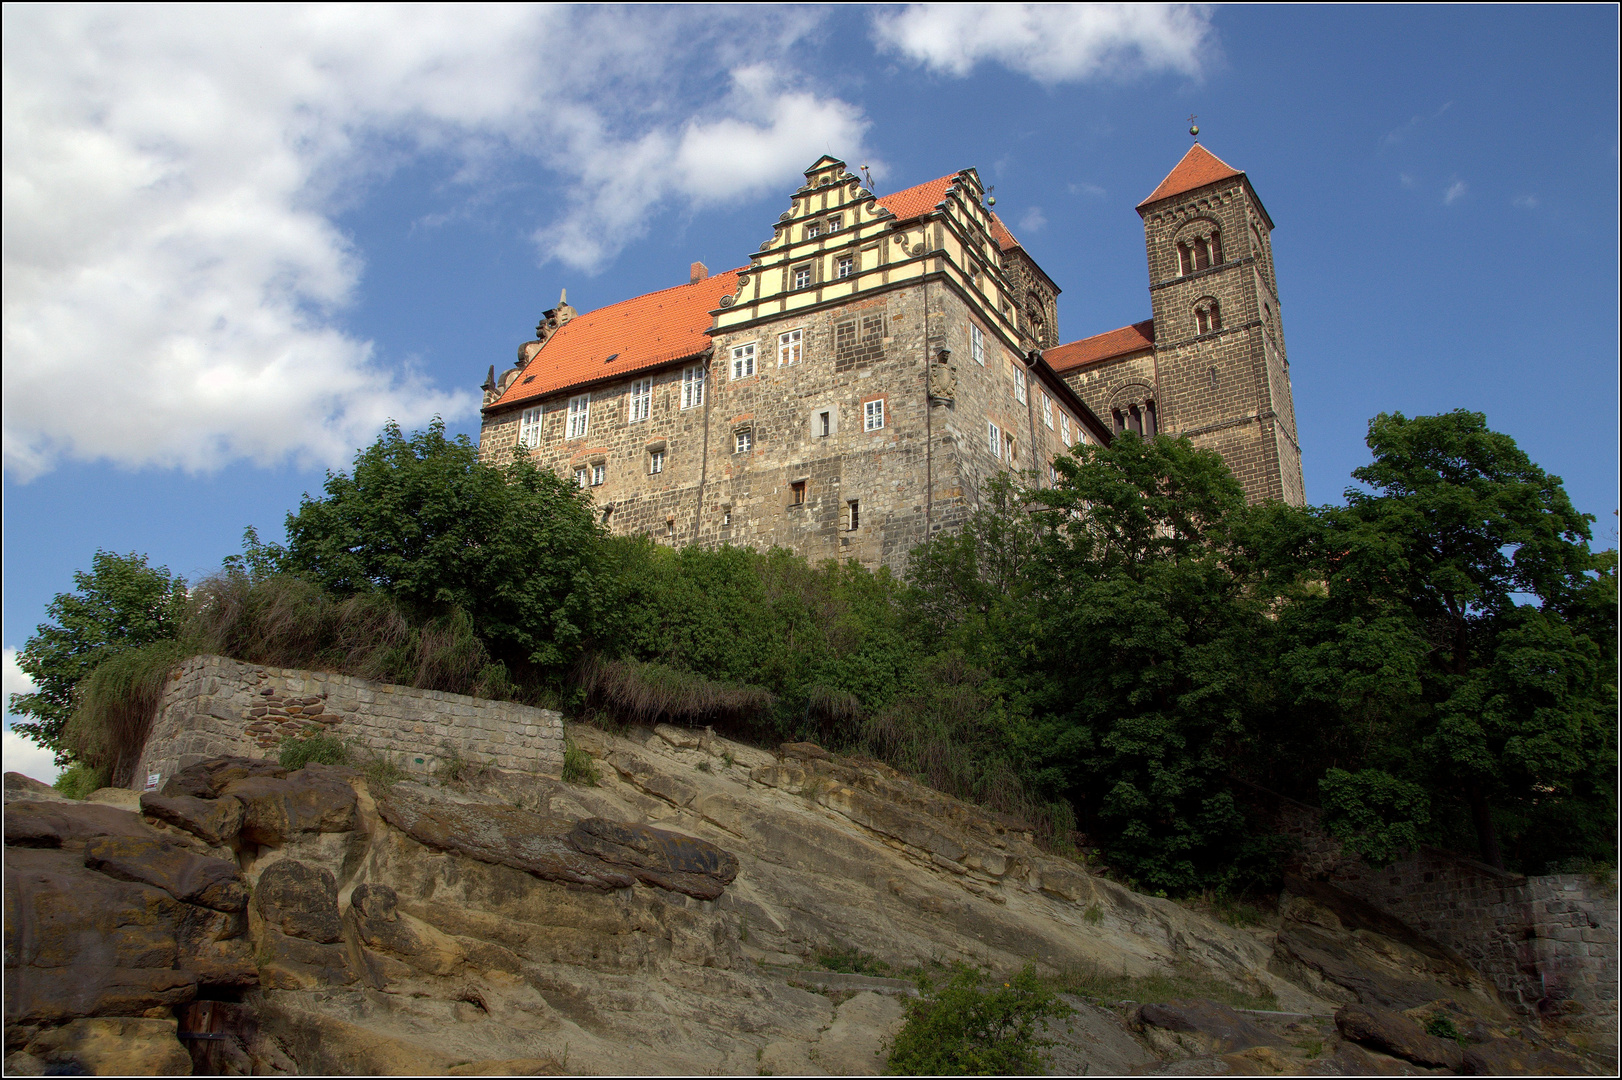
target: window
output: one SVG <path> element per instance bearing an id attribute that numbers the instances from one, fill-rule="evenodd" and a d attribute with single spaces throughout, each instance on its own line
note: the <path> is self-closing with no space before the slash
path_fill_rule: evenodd
<path id="1" fill-rule="evenodd" d="M 1073 445 L 1071 436 L 1070 425 L 1070 419 L 1067 413 L 1060 413 L 1060 423 L 1061 437 L 1064 443 L 1068 447 Z"/>
<path id="2" fill-rule="evenodd" d="M 814 427 L 817 437 L 828 437 L 831 433 L 831 410 L 829 411 L 823 411 L 818 414 Z"/>
<path id="3" fill-rule="evenodd" d="M 808 265 L 798 267 L 793 270 L 793 289 L 797 290 L 806 288 L 811 285 L 812 277 L 811 267 Z"/>
<path id="4" fill-rule="evenodd" d="M 570 399 L 568 403 L 567 430 L 566 437 L 571 439 L 585 436 L 588 430 L 589 414 L 589 395 L 582 395 Z"/>
<path id="5" fill-rule="evenodd" d="M 803 505 L 806 500 L 806 489 L 807 485 L 805 481 L 798 481 L 791 484 L 791 505 Z"/>
<path id="6" fill-rule="evenodd" d="M 833 215 L 828 219 L 827 226 L 830 233 L 836 232 L 842 229 L 842 215 Z"/>
<path id="7" fill-rule="evenodd" d="M 864 402 L 864 431 L 872 431 L 884 428 L 884 399 Z"/>
<path id="8" fill-rule="evenodd" d="M 653 380 L 647 379 L 633 382 L 629 400 L 628 422 L 638 422 L 649 419 L 651 411 L 651 400 Z"/>
<path id="9" fill-rule="evenodd" d="M 580 467 L 575 470 L 575 477 L 577 485 L 583 489 L 587 487 L 590 481 L 590 474 L 588 469 L 584 467 Z"/>
<path id="10" fill-rule="evenodd" d="M 591 486 L 599 486 L 604 483 L 606 476 L 606 465 L 600 463 L 592 466 L 591 473 Z"/>
<path id="11" fill-rule="evenodd" d="M 1179 275 L 1186 276 L 1194 271 L 1193 253 L 1189 245 L 1185 243 L 1178 243 L 1177 247 L 1179 270 Z"/>
<path id="12" fill-rule="evenodd" d="M 970 283 L 972 287 L 978 289 L 980 285 L 980 269 L 976 266 L 971 266 L 970 271 Z"/>
<path id="13" fill-rule="evenodd" d="M 1112 411 L 1116 433 L 1130 431 L 1145 437 L 1152 437 L 1157 433 L 1158 425 L 1156 407 L 1153 400 L 1121 406 Z"/>
<path id="14" fill-rule="evenodd" d="M 1000 428 L 994 423 L 988 422 L 987 429 L 988 448 L 994 457 L 1000 457 L 1002 449 L 1002 438 Z"/>
<path id="15" fill-rule="evenodd" d="M 1027 393 L 1026 374 L 1024 370 L 1016 366 L 1013 370 L 1014 384 L 1014 394 L 1019 403 L 1027 403 Z"/>
<path id="16" fill-rule="evenodd" d="M 731 351 L 731 378 L 735 380 L 750 377 L 755 374 L 755 356 L 756 344 L 752 342 L 744 345 L 733 347 Z"/>
<path id="17" fill-rule="evenodd" d="M 735 453 L 748 453 L 752 448 L 752 429 L 743 429 L 735 433 Z"/>
<path id="18" fill-rule="evenodd" d="M 860 513 L 859 500 L 850 500 L 847 505 L 848 507 L 848 529 L 855 532 L 859 526 L 859 517 Z"/>
<path id="19" fill-rule="evenodd" d="M 847 278 L 852 274 L 854 267 L 854 261 L 852 256 L 844 256 L 837 259 L 837 268 L 836 272 L 838 278 Z"/>
<path id="20" fill-rule="evenodd" d="M 527 409 L 522 413 L 518 442 L 521 447 L 532 448 L 539 446 L 541 441 L 543 408 L 539 407 Z"/>
<path id="21" fill-rule="evenodd" d="M 1219 305 L 1214 299 L 1207 299 L 1199 302 L 1195 309 L 1196 328 L 1199 334 L 1211 333 L 1221 329 L 1221 323 Z"/>
<path id="22" fill-rule="evenodd" d="M 785 366 L 797 364 L 802 356 L 802 330 L 797 329 L 792 331 L 779 335 L 778 348 L 778 366 Z"/>
<path id="23" fill-rule="evenodd" d="M 1041 398 L 1042 414 L 1045 425 L 1051 430 L 1054 428 L 1053 413 L 1051 399 L 1047 396 L 1045 392 L 1039 392 Z"/>
<path id="24" fill-rule="evenodd" d="M 1005 459 L 1012 465 L 1017 459 L 1017 448 L 1015 438 L 1010 434 L 1005 434 L 1005 442 L 1004 447 Z"/>
<path id="25" fill-rule="evenodd" d="M 1054 486 L 1058 486 L 1058 476 L 1056 468 L 1051 462 L 1048 470 L 1049 474 L 1050 485 Z"/>
<path id="26" fill-rule="evenodd" d="M 970 331 L 971 353 L 975 362 L 983 366 L 985 362 L 984 336 L 982 330 L 976 325 L 971 324 Z"/>
<path id="27" fill-rule="evenodd" d="M 1156 436 L 1158 427 L 1155 401 L 1146 401 L 1143 406 L 1144 428 L 1144 434 L 1149 437 Z"/>
<path id="28" fill-rule="evenodd" d="M 721 523 L 722 527 L 730 527 L 731 523 L 731 506 L 723 508 L 722 520 Z"/>
<path id="29" fill-rule="evenodd" d="M 821 228 L 820 224 L 816 222 L 812 222 L 807 225 L 805 231 L 805 237 L 808 239 L 813 239 L 819 236 L 821 232 Z"/>
<path id="30" fill-rule="evenodd" d="M 682 375 L 682 385 L 681 408 L 686 409 L 703 405 L 704 401 L 704 389 L 706 374 L 706 367 L 702 365 L 685 368 Z"/>
<path id="31" fill-rule="evenodd" d="M 665 450 L 657 450 L 650 453 L 649 464 L 649 474 L 655 474 L 662 473 L 665 461 Z"/>

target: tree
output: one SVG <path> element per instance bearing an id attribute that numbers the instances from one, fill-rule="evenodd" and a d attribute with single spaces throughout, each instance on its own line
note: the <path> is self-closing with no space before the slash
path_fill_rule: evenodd
<path id="1" fill-rule="evenodd" d="M 99 549 L 93 557 L 91 571 L 74 573 L 75 593 L 58 593 L 46 610 L 50 622 L 39 625 L 18 655 L 18 664 L 36 684 L 33 693 L 11 695 L 10 708 L 15 715 L 33 717 L 32 721 L 14 724 L 14 730 L 57 752 L 59 764 L 71 757 L 63 742 L 63 730 L 75 708 L 75 688 L 102 661 L 122 652 L 176 637 L 185 614 L 186 582 L 163 567 L 149 567 L 147 556 L 133 553 L 123 556 Z"/>
<path id="2" fill-rule="evenodd" d="M 324 498 L 305 497 L 287 521 L 288 547 L 278 566 L 340 596 L 379 590 L 426 617 L 464 611 L 495 657 L 510 664 L 532 664 L 555 673 L 571 661 L 589 632 L 598 597 L 597 555 L 602 532 L 594 522 L 589 497 L 570 482 L 521 458 L 502 470 L 482 463 L 466 435 L 447 439 L 442 421 L 437 421 L 408 438 L 391 422 L 373 445 L 357 455 L 351 474 L 328 472 Z"/>

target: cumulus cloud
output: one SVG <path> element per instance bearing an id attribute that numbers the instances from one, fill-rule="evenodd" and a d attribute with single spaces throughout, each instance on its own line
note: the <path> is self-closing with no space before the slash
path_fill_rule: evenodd
<path id="1" fill-rule="evenodd" d="M 12 694 L 24 694 L 31 693 L 37 688 L 32 679 L 20 666 L 17 659 L 18 650 L 12 647 L 5 647 L 3 651 L 3 691 L 4 699 L 9 715 L 9 703 Z"/>
<path id="2" fill-rule="evenodd" d="M 3 771 L 10 772 L 14 771 L 45 783 L 53 783 L 62 770 L 55 764 L 53 752 L 25 738 L 8 727 L 3 731 L 3 742 L 0 746 L 0 757 L 3 761 Z"/>
<path id="3" fill-rule="evenodd" d="M 537 256 L 596 271 L 645 230 L 649 213 L 663 204 L 701 205 L 788 181 L 829 145 L 856 155 L 866 123 L 855 106 L 801 89 L 784 58 L 817 17 L 803 12 L 577 9 L 499 6 L 33 7 L 4 8 L 4 462 L 11 476 L 27 481 L 65 458 L 206 471 L 239 460 L 339 465 L 390 416 L 408 425 L 470 413 L 477 403 L 468 392 L 446 393 L 385 362 L 341 324 L 365 264 L 333 220 L 391 168 L 424 153 L 446 156 L 467 191 L 508 167 L 538 170 L 556 185 L 559 218 L 536 234 Z"/>
<path id="4" fill-rule="evenodd" d="M 875 35 L 880 45 L 940 73 L 963 77 L 981 62 L 999 63 L 1045 84 L 1162 72 L 1199 76 L 1216 48 L 1207 4 L 1137 5 L 1125 4 L 916 4 L 875 18 Z"/>

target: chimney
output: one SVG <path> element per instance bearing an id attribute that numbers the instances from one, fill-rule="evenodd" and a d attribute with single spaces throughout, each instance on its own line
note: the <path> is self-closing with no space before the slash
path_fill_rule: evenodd
<path id="1" fill-rule="evenodd" d="M 707 267 L 701 262 L 693 262 L 690 267 L 690 284 L 695 284 L 706 279 L 710 275 Z"/>

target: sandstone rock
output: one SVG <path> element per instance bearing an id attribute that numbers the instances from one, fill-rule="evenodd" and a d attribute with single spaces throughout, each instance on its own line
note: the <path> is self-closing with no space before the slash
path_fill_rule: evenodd
<path id="1" fill-rule="evenodd" d="M 691 806 L 697 795 L 697 790 L 693 785 L 655 768 L 638 756 L 624 752 L 616 752 L 608 756 L 606 760 L 614 769 L 641 790 L 680 807 Z"/>
<path id="2" fill-rule="evenodd" d="M 165 891 L 143 884 L 121 881 L 87 870 L 80 855 L 68 852 L 12 848 L 5 851 L 5 954 L 7 966 L 32 965 L 44 968 L 92 967 L 105 968 L 171 968 L 177 958 L 176 931 L 184 908 Z"/>
<path id="3" fill-rule="evenodd" d="M 151 1075 L 192 1075 L 191 1056 L 176 1037 L 177 1023 L 172 1019 L 146 1019 L 126 1017 L 106 1017 L 74 1020 L 63 1026 L 39 1033 L 27 1045 L 26 1052 L 45 1063 L 56 1075 L 64 1074 L 64 1066 L 77 1066 L 83 1074 L 112 1076 Z"/>
<path id="4" fill-rule="evenodd" d="M 230 756 L 211 759 L 186 768 L 175 774 L 163 787 L 162 794 L 166 796 L 187 795 L 202 798 L 217 798 L 227 784 L 234 780 L 250 777 L 280 778 L 287 775 L 288 770 L 275 761 Z"/>
<path id="5" fill-rule="evenodd" d="M 261 985 L 268 989 L 295 990 L 314 990 L 351 985 L 360 978 L 351 963 L 347 947 L 341 943 L 328 944 L 291 936 L 265 925 L 259 932 L 259 977 Z"/>
<path id="6" fill-rule="evenodd" d="M 98 967 L 90 965 L 67 967 L 6 967 L 5 1019 L 8 1024 L 49 1023 L 85 1017 L 139 1015 L 150 1009 L 170 1007 L 194 999 L 196 991 L 196 976 L 189 972 L 171 969 Z"/>
<path id="7" fill-rule="evenodd" d="M 200 986 L 244 989 L 258 984 L 258 973 L 248 932 L 249 920 L 245 911 L 223 912 L 188 905 L 176 933 L 178 952 L 177 964 L 195 975 Z"/>
<path id="8" fill-rule="evenodd" d="M 577 823 L 569 832 L 569 843 L 581 852 L 629 869 L 643 882 L 704 899 L 716 899 L 736 876 L 739 862 L 732 854 L 706 841 L 643 825 L 629 825 L 594 818 Z"/>
<path id="9" fill-rule="evenodd" d="M 120 880 L 146 883 L 163 889 L 176 899 L 225 912 L 243 911 L 247 906 L 248 894 L 235 863 L 193 854 L 165 841 L 143 837 L 103 836 L 86 841 L 84 861 L 86 867 Z"/>
<path id="10" fill-rule="evenodd" d="M 450 1076 L 560 1076 L 568 1074 L 556 1060 L 549 1058 L 526 1058 L 471 1062 L 451 1067 L 447 1071 Z"/>
<path id="11" fill-rule="evenodd" d="M 1309 1062 L 1305 1071 L 1307 1075 L 1342 1076 L 1361 1077 L 1387 1075 L 1398 1076 L 1431 1075 L 1426 1071 L 1406 1061 L 1381 1054 L 1371 1054 L 1355 1043 L 1342 1041 L 1337 1043 L 1332 1053 Z"/>
<path id="12" fill-rule="evenodd" d="M 466 952 L 455 940 L 430 925 L 398 911 L 397 896 L 392 888 L 385 885 L 363 884 L 354 889 L 346 916 L 355 928 L 357 939 L 363 946 L 400 959 L 415 969 L 436 975 L 451 975 L 467 958 Z"/>
<path id="13" fill-rule="evenodd" d="M 1285 1040 L 1248 1019 L 1231 1008 L 1208 1000 L 1176 999 L 1165 1003 L 1141 1005 L 1133 1011 L 1130 1022 L 1133 1029 L 1144 1033 L 1151 1043 L 1163 1052 L 1194 1055 L 1221 1055 L 1260 1046 L 1286 1046 Z"/>
<path id="14" fill-rule="evenodd" d="M 102 787 L 85 796 L 85 801 L 93 804 L 113 806 L 134 813 L 139 813 L 141 793 L 130 788 L 112 787 Z"/>
<path id="15" fill-rule="evenodd" d="M 244 812 L 240 833 L 243 838 L 260 845 L 279 845 L 303 832 L 348 832 L 356 827 L 356 796 L 344 773 L 311 765 L 285 777 L 263 775 L 232 779 L 221 788 L 221 794 L 242 800 Z"/>
<path id="16" fill-rule="evenodd" d="M 1426 1067 L 1443 1067 L 1458 1071 L 1463 1063 L 1463 1051 L 1455 1042 L 1430 1035 L 1415 1021 L 1399 1013 L 1373 1006 L 1347 1005 L 1335 1012 L 1335 1022 L 1343 1037 L 1375 1048 Z"/>
<path id="17" fill-rule="evenodd" d="M 831 754 L 816 744 L 805 742 L 786 742 L 781 745 L 781 753 L 783 757 L 805 760 L 813 760 L 820 759 L 827 760 L 832 758 Z"/>
<path id="18" fill-rule="evenodd" d="M 514 867 L 547 880 L 569 882 L 606 890 L 631 886 L 637 878 L 571 846 L 566 838 L 574 823 L 508 807 L 467 805 L 435 801 L 406 783 L 399 783 L 375 797 L 379 816 L 420 843 L 437 850 L 457 852 L 484 862 Z"/>
<path id="19" fill-rule="evenodd" d="M 703 744 L 704 731 L 685 728 L 680 728 L 667 724 L 657 724 L 654 729 L 654 734 L 672 746 L 681 749 L 700 749 Z"/>
<path id="20" fill-rule="evenodd" d="M 211 846 L 219 846 L 228 843 L 241 828 L 244 812 L 241 801 L 229 795 L 216 799 L 206 799 L 188 795 L 165 795 L 146 793 L 140 799 L 141 810 L 147 815 L 192 833 Z"/>
<path id="21" fill-rule="evenodd" d="M 52 786 L 15 771 L 6 771 L 3 777 L 3 799 L 6 804 L 16 800 L 53 801 L 63 801 L 65 797 L 55 790 Z"/>
<path id="22" fill-rule="evenodd" d="M 280 933 L 318 943 L 332 943 L 341 940 L 342 929 L 337 902 L 337 883 L 331 872 L 288 859 L 274 863 L 261 874 L 253 894 L 254 908 L 268 927 Z"/>
<path id="23" fill-rule="evenodd" d="M 114 807 L 63 800 L 55 802 L 39 801 L 18 801 L 7 806 L 4 817 L 4 837 L 6 846 L 53 848 L 77 845 L 92 837 L 103 836 L 156 837 L 156 833 L 135 814 Z"/>
<path id="24" fill-rule="evenodd" d="M 1464 1049 L 1461 1072 L 1468 1075 L 1573 1075 L 1597 1073 L 1597 1069 L 1575 1055 L 1553 1048 L 1533 1046 L 1518 1038 L 1495 1038 Z"/>

